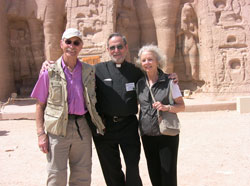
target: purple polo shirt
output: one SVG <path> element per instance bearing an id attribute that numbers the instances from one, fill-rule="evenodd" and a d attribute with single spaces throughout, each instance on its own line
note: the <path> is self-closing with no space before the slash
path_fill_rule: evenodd
<path id="1" fill-rule="evenodd" d="M 68 70 L 62 58 L 62 67 L 66 78 L 67 84 L 67 89 L 68 95 L 67 99 L 68 105 L 68 113 L 71 114 L 82 115 L 86 113 L 87 112 L 87 108 L 84 99 L 83 94 L 82 73 L 82 64 L 77 59 L 77 63 L 72 73 Z M 37 99 L 41 102 L 46 104 L 49 92 L 49 79 L 48 72 L 47 70 L 40 74 L 40 75 L 38 80 L 31 94 L 31 97 Z"/>

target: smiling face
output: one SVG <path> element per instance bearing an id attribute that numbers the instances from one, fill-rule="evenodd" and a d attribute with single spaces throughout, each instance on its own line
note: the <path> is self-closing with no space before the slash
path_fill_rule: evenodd
<path id="1" fill-rule="evenodd" d="M 116 63 L 123 63 L 123 62 L 125 59 L 127 53 L 128 47 L 127 49 L 127 45 L 125 45 L 122 39 L 123 38 L 119 36 L 115 36 L 111 38 L 108 42 L 108 48 L 109 54 L 112 60 Z"/>
<path id="2" fill-rule="evenodd" d="M 142 53 L 140 59 L 141 64 L 142 68 L 146 73 L 150 73 L 157 72 L 158 63 L 157 59 L 154 54 L 154 53 L 149 51 L 145 51 L 143 52 Z"/>
<path id="3" fill-rule="evenodd" d="M 69 39 L 67 39 L 61 40 L 61 41 L 60 45 L 63 51 L 63 55 L 66 57 L 77 57 L 82 48 L 83 44 L 81 40 L 77 37 L 73 37 Z"/>

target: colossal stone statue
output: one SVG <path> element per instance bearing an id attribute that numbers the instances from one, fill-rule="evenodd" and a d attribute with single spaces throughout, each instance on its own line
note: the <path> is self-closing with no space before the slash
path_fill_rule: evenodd
<path id="1" fill-rule="evenodd" d="M 127 40 L 129 44 L 129 53 L 127 59 L 128 61 L 132 61 L 132 63 L 137 56 L 140 44 L 140 30 L 136 13 L 136 9 L 135 5 L 134 0 L 120 0 L 122 1 L 118 1 L 117 13 L 116 17 L 116 31 L 121 33 L 126 36 Z"/>
<path id="2" fill-rule="evenodd" d="M 45 49 L 45 55 L 48 60 L 55 60 L 60 56 L 62 52 L 60 46 L 59 47 L 59 42 L 61 39 L 62 34 L 66 24 L 66 11 L 65 6 L 66 0 L 44 0 L 40 3 L 44 3 L 45 8 L 43 24 L 45 43 L 44 41 Z"/>
<path id="3" fill-rule="evenodd" d="M 168 73 L 173 72 L 174 66 L 173 57 L 174 59 L 176 40 L 175 41 L 176 33 L 176 20 L 180 4 L 180 0 L 157 0 L 153 1 L 149 0 L 137 0 L 137 8 L 140 25 L 141 31 L 141 44 L 150 43 L 157 41 L 158 46 L 160 47 L 165 54 L 167 59 L 167 65 L 166 70 Z"/>

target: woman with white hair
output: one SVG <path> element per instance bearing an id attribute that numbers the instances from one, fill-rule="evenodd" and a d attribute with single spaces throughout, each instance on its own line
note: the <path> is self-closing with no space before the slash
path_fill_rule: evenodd
<path id="1" fill-rule="evenodd" d="M 145 73 L 145 76 L 140 79 L 137 83 L 136 89 L 140 106 L 139 123 L 142 141 L 147 161 L 149 175 L 153 186 L 177 186 L 177 160 L 179 139 L 179 135 L 173 136 L 161 135 L 158 122 L 157 110 L 164 112 L 169 112 L 176 113 L 184 110 L 185 106 L 178 84 L 174 83 L 169 79 L 169 75 L 164 73 L 162 69 L 165 65 L 165 58 L 158 47 L 154 45 L 145 45 L 139 50 L 137 63 Z M 170 88 L 169 83 L 172 87 L 171 91 L 173 96 L 174 104 L 170 106 L 169 95 Z M 153 100 L 149 89 L 150 89 L 155 99 L 155 103 Z"/>

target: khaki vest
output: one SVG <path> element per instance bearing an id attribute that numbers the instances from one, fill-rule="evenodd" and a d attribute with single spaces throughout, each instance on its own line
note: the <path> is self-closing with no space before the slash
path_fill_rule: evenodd
<path id="1" fill-rule="evenodd" d="M 67 88 L 66 90 L 67 82 L 63 70 L 61 66 L 62 58 L 59 58 L 56 63 L 52 65 L 52 67 L 48 70 L 49 78 L 49 93 L 46 107 L 44 117 L 44 122 L 46 131 L 52 134 L 62 136 L 66 136 L 66 132 L 68 121 L 68 113 L 67 92 Z M 98 114 L 95 107 L 96 102 L 95 81 L 95 68 L 88 64 L 81 62 L 82 66 L 82 79 L 84 90 L 84 96 L 85 102 L 93 123 L 97 126 L 98 133 L 102 134 L 105 127 L 100 116 Z"/>

